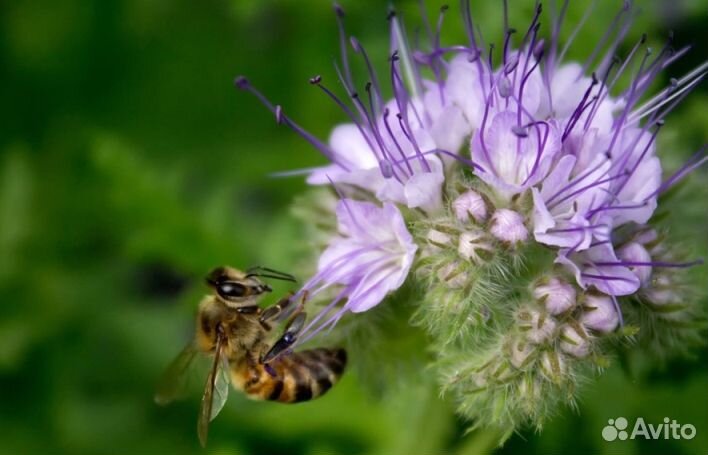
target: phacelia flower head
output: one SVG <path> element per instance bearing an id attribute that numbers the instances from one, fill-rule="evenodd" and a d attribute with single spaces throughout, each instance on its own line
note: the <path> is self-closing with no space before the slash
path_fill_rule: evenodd
<path id="1" fill-rule="evenodd" d="M 515 31 L 504 18 L 504 34 L 483 44 L 468 1 L 459 2 L 466 41 L 445 45 L 440 36 L 447 7 L 442 8 L 435 27 L 424 18 L 425 41 L 412 49 L 400 19 L 390 12 L 390 51 L 386 61 L 373 62 L 358 39 L 346 35 L 341 7 L 335 6 L 341 53 L 332 78 L 314 77 L 309 83 L 342 109 L 342 119 L 325 142 L 311 135 L 242 77 L 235 85 L 254 94 L 275 116 L 314 146 L 329 162 L 319 167 L 302 171 L 311 186 L 332 186 L 340 200 L 333 213 L 316 212 L 338 222 L 320 256 L 315 272 L 302 289 L 319 309 L 313 312 L 301 343 L 346 317 L 402 303 L 392 298 L 410 280 L 411 325 L 423 327 L 435 359 L 430 367 L 439 373 L 441 390 L 451 393 L 462 416 L 503 431 L 502 440 L 524 425 L 540 427 L 556 408 L 573 399 L 590 371 L 603 370 L 611 352 L 633 344 L 606 342 L 638 333 L 644 335 L 652 351 L 663 357 L 680 346 L 675 340 L 695 340 L 697 331 L 691 324 L 670 325 L 695 318 L 700 313 L 679 276 L 683 268 L 698 264 L 670 254 L 670 240 L 657 234 L 655 214 L 662 209 L 661 196 L 708 159 L 702 151 L 672 174 L 663 168 L 656 140 L 669 114 L 708 73 L 708 62 L 650 94 L 688 48 L 674 49 L 671 37 L 661 49 L 650 50 L 643 35 L 621 54 L 634 15 L 631 2 L 625 2 L 584 61 L 566 61 L 566 53 L 581 26 L 564 21 L 570 1 L 550 10 L 550 36 L 541 36 L 544 9 L 538 1 L 528 24 Z M 573 27 L 570 42 L 559 42 L 562 27 Z M 359 64 L 367 79 L 355 80 L 355 64 Z"/>

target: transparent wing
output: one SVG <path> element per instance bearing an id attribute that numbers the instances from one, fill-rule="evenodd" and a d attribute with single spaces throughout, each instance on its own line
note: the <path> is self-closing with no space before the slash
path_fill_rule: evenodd
<path id="1" fill-rule="evenodd" d="M 155 402 L 160 405 L 165 405 L 175 400 L 185 396 L 193 377 L 192 370 L 197 362 L 193 361 L 197 358 L 198 351 L 193 343 L 189 343 L 169 365 L 158 382 L 156 393 L 154 397 Z"/>
<path id="2" fill-rule="evenodd" d="M 230 381 L 228 363 L 227 359 L 223 356 L 223 350 L 225 339 L 222 334 L 217 337 L 212 366 L 207 379 L 199 413 L 198 422 L 198 437 L 203 448 L 206 445 L 209 423 L 216 417 L 223 407 L 227 399 Z"/>

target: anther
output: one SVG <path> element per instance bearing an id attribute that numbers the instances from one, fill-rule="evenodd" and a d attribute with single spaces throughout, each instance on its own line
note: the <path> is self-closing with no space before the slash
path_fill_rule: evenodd
<path id="1" fill-rule="evenodd" d="M 510 80 L 507 76 L 502 76 L 499 81 L 498 88 L 499 95 L 504 98 L 508 98 L 512 93 L 512 84 Z"/>
<path id="2" fill-rule="evenodd" d="M 358 40 L 353 36 L 351 36 L 350 39 L 350 43 L 354 51 L 358 53 L 361 51 L 361 46 Z"/>
<path id="3" fill-rule="evenodd" d="M 335 2 L 333 5 L 333 8 L 337 16 L 341 18 L 345 16 L 345 14 L 344 10 L 341 6 L 340 4 Z"/>
<path id="4" fill-rule="evenodd" d="M 309 83 L 313 85 L 317 85 L 321 83 L 322 79 L 323 78 L 319 75 L 317 75 L 309 79 Z"/>
<path id="5" fill-rule="evenodd" d="M 389 21 L 391 21 L 394 17 L 395 19 L 396 13 L 394 9 L 390 9 L 387 15 L 386 19 Z"/>
<path id="6" fill-rule="evenodd" d="M 276 122 L 279 124 L 281 124 L 283 119 L 282 106 L 280 105 L 276 105 L 275 108 L 275 112 Z"/>
<path id="7" fill-rule="evenodd" d="M 390 179 L 393 175 L 393 168 L 391 162 L 388 160 L 384 159 L 379 161 L 379 165 L 382 175 L 385 179 Z"/>
<path id="8" fill-rule="evenodd" d="M 445 4 L 441 6 L 440 11 L 442 13 L 446 12 L 449 8 L 449 5 Z"/>
<path id="9" fill-rule="evenodd" d="M 237 88 L 242 89 L 247 89 L 250 85 L 250 84 L 247 78 L 243 76 L 239 76 L 234 79 L 234 84 Z"/>
<path id="10" fill-rule="evenodd" d="M 517 137 L 524 138 L 528 136 L 528 131 L 523 127 L 518 125 L 514 125 L 511 129 L 512 133 L 514 133 Z"/>

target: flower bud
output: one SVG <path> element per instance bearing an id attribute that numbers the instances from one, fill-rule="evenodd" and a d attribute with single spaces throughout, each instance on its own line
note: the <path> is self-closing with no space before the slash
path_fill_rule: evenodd
<path id="1" fill-rule="evenodd" d="M 458 253 L 464 258 L 478 264 L 484 261 L 494 253 L 494 247 L 489 242 L 484 232 L 480 231 L 467 231 L 460 234 L 458 245 Z"/>
<path id="2" fill-rule="evenodd" d="M 440 281 L 446 283 L 449 288 L 454 289 L 461 289 L 467 284 L 468 278 L 468 274 L 464 271 L 464 267 L 458 261 L 454 261 L 447 264 L 439 269 L 437 273 L 437 276 Z"/>
<path id="3" fill-rule="evenodd" d="M 440 247 L 451 244 L 452 240 L 450 236 L 445 233 L 435 229 L 430 229 L 427 234 L 426 238 L 430 244 Z"/>
<path id="4" fill-rule="evenodd" d="M 590 348 L 590 344 L 587 333 L 585 331 L 581 326 L 565 325 L 560 329 L 561 337 L 560 347 L 562 351 L 575 357 L 582 358 L 588 355 Z"/>
<path id="5" fill-rule="evenodd" d="M 617 251 L 617 256 L 623 261 L 634 264 L 651 262 L 651 256 L 644 246 L 636 242 L 630 242 Z M 642 286 L 646 286 L 648 284 L 651 277 L 652 267 L 648 265 L 629 265 L 628 267 L 639 279 Z"/>
<path id="6" fill-rule="evenodd" d="M 547 284 L 542 284 L 535 287 L 532 291 L 533 296 L 545 305 L 550 314 L 555 315 L 561 314 L 574 306 L 576 302 L 576 292 L 573 286 L 554 277 L 549 280 Z"/>
<path id="7" fill-rule="evenodd" d="M 528 231 L 524 223 L 523 217 L 518 213 L 512 210 L 506 209 L 497 209 L 492 216 L 491 225 L 490 230 L 493 236 L 500 240 L 513 244 L 527 240 L 528 236 Z"/>
<path id="8" fill-rule="evenodd" d="M 519 397 L 525 402 L 525 406 L 528 412 L 533 412 L 536 408 L 537 404 L 541 399 L 541 386 L 533 376 L 530 375 L 523 378 L 518 384 L 518 389 Z"/>
<path id="9" fill-rule="evenodd" d="M 457 219 L 462 222 L 468 222 L 470 214 L 479 224 L 487 218 L 487 207 L 482 197 L 476 191 L 469 190 L 457 197 L 452 204 Z"/>
<path id="10" fill-rule="evenodd" d="M 670 274 L 662 272 L 656 274 L 643 292 L 644 296 L 654 305 L 660 306 L 680 303 L 683 299 L 680 287 L 673 283 Z"/>
<path id="11" fill-rule="evenodd" d="M 556 351 L 545 351 L 541 357 L 541 371 L 552 381 L 556 383 L 561 383 L 563 380 L 563 376 L 566 370 L 566 365 L 564 360 Z"/>
<path id="12" fill-rule="evenodd" d="M 528 364 L 530 357 L 534 350 L 532 345 L 524 340 L 515 340 L 510 344 L 510 349 L 511 353 L 510 360 L 512 364 L 515 368 L 520 369 L 524 366 Z"/>
<path id="13" fill-rule="evenodd" d="M 603 295 L 586 295 L 583 305 L 584 312 L 579 321 L 586 327 L 601 332 L 608 333 L 614 331 L 620 321 L 614 304 L 610 297 Z"/>
<path id="14" fill-rule="evenodd" d="M 544 312 L 533 309 L 528 310 L 522 310 L 518 315 L 521 329 L 525 331 L 525 335 L 528 340 L 533 343 L 539 344 L 549 339 L 553 334 L 556 328 L 556 323 L 554 319 Z"/>

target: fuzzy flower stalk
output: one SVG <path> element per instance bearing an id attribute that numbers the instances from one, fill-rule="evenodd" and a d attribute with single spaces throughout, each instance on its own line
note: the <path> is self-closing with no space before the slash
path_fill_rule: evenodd
<path id="1" fill-rule="evenodd" d="M 649 94 L 687 49 L 674 49 L 670 38 L 662 48 L 648 48 L 644 35 L 621 57 L 616 56 L 629 31 L 634 11 L 626 2 L 585 61 L 565 61 L 573 40 L 563 43 L 558 40 L 565 25 L 573 38 L 579 31 L 563 21 L 569 2 L 552 7 L 546 23 L 550 36 L 541 36 L 541 24 L 547 19 L 539 3 L 529 23 L 517 30 L 510 28 L 504 15 L 504 33 L 494 45 L 484 44 L 467 0 L 462 0 L 459 11 L 468 39 L 463 43 L 444 45 L 440 37 L 447 6 L 442 9 L 435 26 L 423 21 L 429 40 L 418 49 L 411 48 L 399 17 L 390 12 L 390 52 L 387 60 L 376 65 L 358 39 L 346 35 L 342 8 L 335 5 L 342 49 L 334 83 L 315 75 L 309 83 L 343 110 L 344 123 L 333 127 L 328 141 L 311 135 L 243 77 L 236 78 L 236 86 L 256 96 L 275 116 L 278 123 L 290 127 L 323 155 L 328 164 L 300 171 L 310 185 L 331 187 L 338 201 L 318 213 L 330 218 L 325 247 L 302 291 L 321 304 L 305 328 L 302 342 L 336 328 L 340 320 L 355 320 L 375 307 L 388 305 L 406 285 L 415 291 L 414 312 L 408 323 L 426 330 L 441 392 L 456 402 L 458 413 L 478 426 L 501 429 L 502 440 L 525 426 L 539 428 L 561 405 L 574 405 L 582 384 L 598 376 L 620 350 L 643 348 L 659 359 L 686 353 L 689 346 L 702 341 L 703 311 L 684 271 L 701 261 L 680 256 L 660 218 L 668 192 L 706 160 L 703 150 L 672 173 L 663 168 L 656 140 L 668 115 L 708 73 L 706 63 Z M 355 64 L 367 72 L 367 80 L 355 81 L 352 69 Z"/>

